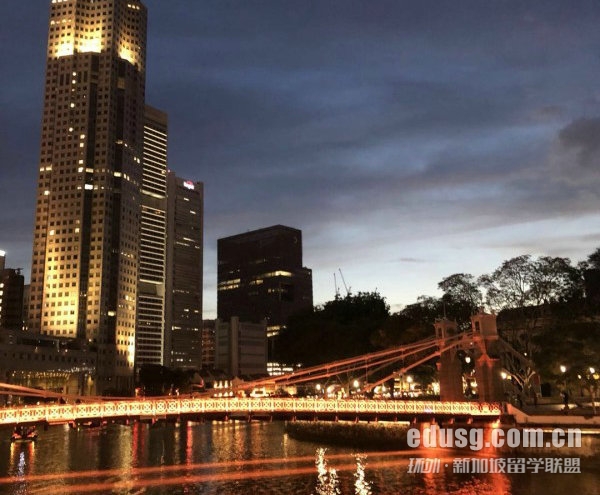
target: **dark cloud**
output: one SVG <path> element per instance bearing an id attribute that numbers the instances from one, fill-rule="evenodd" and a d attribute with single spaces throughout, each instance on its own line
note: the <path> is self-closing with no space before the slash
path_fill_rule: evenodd
<path id="1" fill-rule="evenodd" d="M 600 117 L 594 118 L 580 118 L 574 121 L 560 131 L 559 136 L 560 142 L 567 150 L 575 150 L 577 154 L 577 164 L 586 169 L 593 169 L 597 174 L 600 161 Z"/>
<path id="2" fill-rule="evenodd" d="M 594 0 L 571 2 L 549 0 L 486 2 L 467 0 L 458 2 L 386 0 L 226 0 L 146 0 L 149 12 L 147 102 L 169 112 L 169 164 L 179 175 L 205 182 L 205 307 L 215 309 L 216 238 L 279 223 L 303 229 L 306 258 L 314 268 L 316 302 L 331 281 L 319 282 L 340 265 L 357 265 L 353 287 L 372 282 L 367 270 L 398 279 L 376 263 L 395 259 L 412 280 L 426 280 L 430 269 L 482 272 L 478 267 L 451 267 L 443 263 L 459 253 L 464 241 L 485 260 L 492 245 L 536 247 L 535 240 L 511 240 L 510 230 L 521 236 L 520 225 L 557 222 L 565 232 L 575 219 L 598 212 L 598 152 L 600 143 L 600 94 L 598 88 L 600 32 L 600 5 Z M 4 84 L 0 100 L 0 198 L 2 208 L 0 248 L 16 253 L 18 266 L 28 266 L 38 159 L 48 0 L 3 0 L 0 65 Z M 539 250 L 567 249 L 573 258 L 598 240 L 592 231 L 537 243 Z M 504 229 L 502 242 L 488 237 L 492 229 Z M 535 237 L 548 240 L 547 232 L 539 231 Z"/>

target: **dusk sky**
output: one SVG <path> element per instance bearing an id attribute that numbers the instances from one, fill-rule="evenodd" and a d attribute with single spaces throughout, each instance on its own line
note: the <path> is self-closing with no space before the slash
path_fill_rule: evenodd
<path id="1" fill-rule="evenodd" d="M 478 275 L 493 271 L 503 260 L 522 254 L 564 256 L 583 261 L 600 243 L 600 1 L 558 1 L 334 0 L 144 0 L 149 12 L 146 87 L 146 101 L 169 114 L 169 164 L 179 176 L 205 183 L 204 318 L 216 317 L 216 239 L 280 223 L 303 230 L 304 265 L 313 269 L 314 304 L 334 299 L 334 273 L 340 268 L 352 292 L 378 290 L 396 312 L 422 294 L 438 295 L 437 282 L 456 271 Z M 22 267 L 29 281 L 39 146 L 49 0 L 2 0 L 0 152 L 0 249 L 7 251 L 7 267 Z"/>

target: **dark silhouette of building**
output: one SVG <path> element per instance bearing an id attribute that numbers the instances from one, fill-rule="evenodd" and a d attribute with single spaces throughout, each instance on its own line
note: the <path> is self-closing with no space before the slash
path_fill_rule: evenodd
<path id="1" fill-rule="evenodd" d="M 587 300 L 588 298 L 589 303 L 596 306 L 600 306 L 600 269 L 589 269 L 584 271 L 585 290 Z"/>
<path id="2" fill-rule="evenodd" d="M 16 329 L 21 330 L 23 327 L 23 306 L 24 284 L 24 279 L 20 269 L 5 268 L 5 255 L 4 251 L 0 251 L 0 328 L 7 329 Z"/>
<path id="3" fill-rule="evenodd" d="M 290 315 L 303 310 L 312 308 L 312 271 L 302 265 L 302 234 L 300 230 L 281 225 L 270 227 L 224 238 L 218 239 L 218 279 L 217 308 L 218 318 L 227 322 L 236 315 L 240 321 L 258 323 L 266 319 L 268 337 L 273 337 L 286 325 Z M 270 344 L 270 360 L 273 351 Z"/>
<path id="4" fill-rule="evenodd" d="M 167 182 L 167 262 L 166 267 L 165 336 L 166 356 L 171 367 L 186 369 L 201 369 L 201 348 L 203 322 L 202 317 L 203 285 L 203 208 L 204 202 L 203 183 L 182 179 L 169 172 Z"/>

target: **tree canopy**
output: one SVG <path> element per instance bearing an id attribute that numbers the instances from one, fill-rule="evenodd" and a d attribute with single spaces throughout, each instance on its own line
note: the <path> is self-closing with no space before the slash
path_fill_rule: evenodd
<path id="1" fill-rule="evenodd" d="M 394 314 L 389 314 L 389 306 L 377 292 L 363 292 L 336 298 L 313 310 L 295 315 L 280 335 L 276 347 L 278 358 L 285 362 L 312 365 L 362 354 L 378 349 L 406 344 L 432 336 L 436 319 L 446 317 L 457 322 L 461 331 L 470 328 L 470 318 L 486 302 L 488 310 L 498 313 L 498 327 L 501 335 L 519 351 L 535 362 L 538 369 L 549 379 L 556 379 L 556 370 L 561 363 L 573 369 L 600 368 L 600 324 L 597 307 L 585 303 L 584 288 L 584 271 L 600 269 L 600 247 L 574 267 L 569 258 L 523 255 L 506 260 L 493 272 L 477 277 L 467 273 L 455 273 L 439 281 L 438 287 L 442 292 L 441 297 L 420 296 L 417 301 Z"/>
<path id="2" fill-rule="evenodd" d="M 371 335 L 389 318 L 389 307 L 383 298 L 376 292 L 360 292 L 355 295 L 349 293 L 344 297 L 338 297 L 311 311 L 300 313 L 291 317 L 286 328 L 280 333 L 276 346 L 277 358 L 289 363 L 302 363 L 306 365 L 312 365 L 371 352 L 374 348 L 371 342 Z"/>

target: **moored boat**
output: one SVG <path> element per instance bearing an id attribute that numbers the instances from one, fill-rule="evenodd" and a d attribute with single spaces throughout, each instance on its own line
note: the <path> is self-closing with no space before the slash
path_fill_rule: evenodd
<path id="1" fill-rule="evenodd" d="M 18 425 L 20 426 L 16 426 L 11 437 L 11 442 L 28 442 L 37 440 L 38 434 L 35 426 L 24 426 Z"/>

